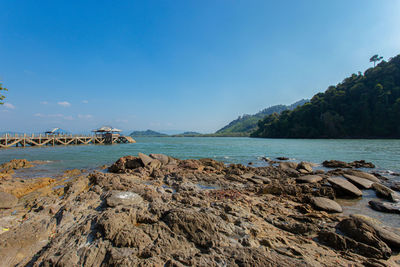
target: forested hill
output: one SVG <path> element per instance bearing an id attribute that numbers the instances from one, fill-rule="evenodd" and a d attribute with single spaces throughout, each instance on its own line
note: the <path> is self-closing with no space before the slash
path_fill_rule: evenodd
<path id="1" fill-rule="evenodd" d="M 155 131 L 149 130 L 145 130 L 147 131 L 132 131 L 134 132 L 130 133 L 130 136 L 135 137 L 156 137 L 167 136 L 167 134 L 161 133 Z"/>
<path id="2" fill-rule="evenodd" d="M 291 110 L 309 101 L 309 100 L 302 99 L 302 100 L 296 102 L 291 105 L 277 105 L 269 107 L 253 115 L 246 114 L 242 116 L 240 116 L 235 120 L 234 120 L 227 125 L 216 132 L 216 134 L 230 134 L 245 133 L 249 134 L 257 129 L 257 122 L 262 119 L 267 115 L 275 113 L 279 113 L 285 110 Z"/>
<path id="3" fill-rule="evenodd" d="M 309 103 L 290 111 L 285 111 L 280 114 L 271 114 L 258 123 L 259 129 L 252 133 L 252 137 L 295 138 L 400 138 L 400 54 L 387 62 L 383 61 L 373 68 L 366 70 L 364 74 L 354 74 L 335 86 L 331 86 L 323 93 L 316 94 Z"/>

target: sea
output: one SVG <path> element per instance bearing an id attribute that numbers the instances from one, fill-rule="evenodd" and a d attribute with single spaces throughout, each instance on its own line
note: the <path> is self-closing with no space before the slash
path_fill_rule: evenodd
<path id="1" fill-rule="evenodd" d="M 265 139 L 238 137 L 139 137 L 135 139 L 137 143 L 128 144 L 59 146 L 16 148 L 4 149 L 0 150 L 0 164 L 15 159 L 26 159 L 30 161 L 37 160 L 47 162 L 28 169 L 17 172 L 17 176 L 27 179 L 41 177 L 57 177 L 62 171 L 72 169 L 84 169 L 88 171 L 98 169 L 102 166 L 111 164 L 121 157 L 128 155 L 136 155 L 140 152 L 147 154 L 154 153 L 161 153 L 181 159 L 189 159 L 210 158 L 227 163 L 240 163 L 246 165 L 250 163 L 254 166 L 265 166 L 269 164 L 262 158 L 269 158 L 273 161 L 277 157 L 288 157 L 290 161 L 307 161 L 319 164 L 316 168 L 324 169 L 320 164 L 325 160 L 339 160 L 348 162 L 356 160 L 363 160 L 374 163 L 376 167 L 374 171 L 394 181 L 400 181 L 400 176 L 393 175 L 400 172 L 400 140 L 354 139 Z M 339 201 L 344 207 L 346 213 L 359 213 L 371 216 L 381 220 L 394 227 L 400 227 L 400 214 L 387 214 L 374 211 L 368 207 L 368 201 L 377 198 L 372 190 L 367 190 L 361 200 L 347 200 Z"/>

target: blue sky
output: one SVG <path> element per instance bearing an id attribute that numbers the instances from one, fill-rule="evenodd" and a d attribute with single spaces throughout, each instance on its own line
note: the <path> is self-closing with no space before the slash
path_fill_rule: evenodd
<path id="1" fill-rule="evenodd" d="M 109 124 L 127 131 L 148 129 L 168 131 L 186 131 L 213 132 L 245 112 L 251 114 L 274 104 L 289 104 L 303 98 L 307 98 L 350 75 L 370 67 L 369 57 L 377 53 L 386 59 L 400 53 L 400 1 L 393 0 L 377 1 L 373 0 L 331 1 L 308 0 L 298 1 L 236 1 L 232 0 L 210 1 L 160 1 L 0 1 L 0 79 L 9 90 L 7 94 L 7 105 L 0 107 L 0 131 L 42 131 L 52 127 L 58 127 L 75 132 L 82 132 L 104 124 Z"/>

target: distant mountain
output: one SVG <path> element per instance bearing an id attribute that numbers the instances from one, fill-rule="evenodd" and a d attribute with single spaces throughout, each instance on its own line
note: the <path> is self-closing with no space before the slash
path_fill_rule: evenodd
<path id="1" fill-rule="evenodd" d="M 188 132 L 184 132 L 179 134 L 171 135 L 171 137 L 198 137 L 203 135 L 203 134 L 196 132 L 190 131 L 186 131 Z"/>
<path id="2" fill-rule="evenodd" d="M 168 136 L 167 134 L 161 133 L 155 131 L 149 130 L 145 130 L 147 131 L 133 131 L 132 133 L 128 134 L 133 137 L 155 137 Z"/>
<path id="3" fill-rule="evenodd" d="M 252 132 L 256 130 L 258 126 L 257 125 L 258 121 L 262 119 L 266 116 L 275 113 L 281 113 L 282 111 L 295 109 L 297 107 L 309 102 L 309 100 L 303 99 L 290 105 L 277 105 L 269 107 L 253 115 L 245 114 L 243 116 L 239 116 L 236 120 L 234 120 L 227 125 L 216 132 L 215 134 L 223 135 L 227 136 L 228 135 L 248 135 Z"/>

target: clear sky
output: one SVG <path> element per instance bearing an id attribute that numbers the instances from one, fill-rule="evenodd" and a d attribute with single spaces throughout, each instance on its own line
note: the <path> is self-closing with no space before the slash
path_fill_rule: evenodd
<path id="1" fill-rule="evenodd" d="M 232 0 L 108 1 L 0 0 L 0 79 L 8 89 L 6 105 L 0 107 L 0 131 L 42 131 L 52 127 L 58 127 L 75 132 L 81 132 L 106 124 L 128 131 L 149 129 L 167 131 L 188 131 L 213 132 L 243 113 L 251 114 L 274 104 L 289 104 L 303 98 L 309 98 L 353 73 L 372 67 L 369 58 L 376 53 L 387 59 L 400 53 L 400 0 L 337 0 L 333 1 L 305 0 L 300 1 Z"/>

